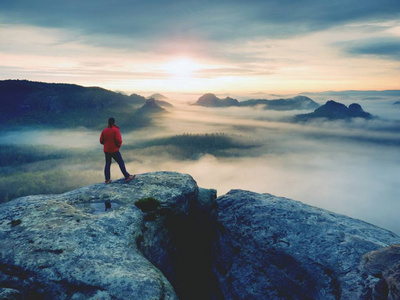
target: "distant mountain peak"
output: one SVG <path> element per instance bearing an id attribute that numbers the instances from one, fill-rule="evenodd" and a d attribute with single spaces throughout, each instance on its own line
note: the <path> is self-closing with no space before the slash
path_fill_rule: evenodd
<path id="1" fill-rule="evenodd" d="M 145 104 L 137 111 L 137 113 L 142 114 L 157 113 L 161 113 L 166 112 L 166 110 L 157 104 L 156 99 L 152 98 L 148 99 L 147 99 Z"/>
<path id="2" fill-rule="evenodd" d="M 233 98 L 227 97 L 223 99 L 218 98 L 215 94 L 210 93 L 206 93 L 197 100 L 197 101 L 194 105 L 210 107 L 223 107 L 236 106 L 240 105 L 238 100 Z"/>
<path id="3" fill-rule="evenodd" d="M 240 102 L 236 99 L 229 97 L 224 98 L 226 99 L 221 99 L 211 93 L 207 93 L 200 97 L 194 105 L 210 107 L 231 107 L 229 106 L 251 107 L 255 106 L 262 105 L 269 110 L 280 110 L 303 109 L 314 109 L 320 106 L 311 99 L 305 96 L 300 95 L 293 98 L 268 100 L 266 99 L 253 99 L 247 100 Z"/>
<path id="4" fill-rule="evenodd" d="M 159 93 L 155 93 L 155 94 L 150 95 L 152 96 L 147 97 L 147 99 L 151 99 L 152 98 L 156 100 L 158 100 L 165 101 L 169 99 L 169 98 Z"/>
<path id="5" fill-rule="evenodd" d="M 170 99 L 169 98 L 159 93 L 156 93 L 146 98 L 147 100 L 154 99 L 156 103 L 157 104 L 162 107 L 172 107 L 173 105 L 166 101 Z"/>
<path id="6" fill-rule="evenodd" d="M 360 105 L 356 103 L 350 104 L 349 107 L 341 103 L 331 100 L 329 100 L 323 105 L 316 109 L 314 112 L 306 114 L 300 114 L 295 117 L 295 121 L 307 121 L 311 119 L 322 118 L 330 120 L 348 120 L 354 118 L 370 119 L 374 117 L 369 113 L 364 111 Z"/>

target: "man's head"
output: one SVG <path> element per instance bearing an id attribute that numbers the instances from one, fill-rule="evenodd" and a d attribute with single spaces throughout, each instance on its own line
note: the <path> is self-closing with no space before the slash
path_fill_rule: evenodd
<path id="1" fill-rule="evenodd" d="M 112 127 L 115 123 L 115 119 L 111 117 L 110 119 L 109 117 L 108 123 L 109 127 Z"/>

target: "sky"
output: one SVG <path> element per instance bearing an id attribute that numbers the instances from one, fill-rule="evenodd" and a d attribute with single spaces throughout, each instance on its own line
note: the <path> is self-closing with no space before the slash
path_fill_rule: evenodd
<path id="1" fill-rule="evenodd" d="M 0 0 L 0 79 L 26 79 L 36 81 L 72 83 L 88 86 L 99 86 L 113 90 L 142 94 L 159 92 L 164 93 L 250 93 L 254 92 L 287 93 L 315 92 L 329 90 L 376 90 L 399 89 L 400 69 L 400 0 L 337 0 L 325 1 L 311 0 L 293 1 L 249 0 L 245 1 L 233 0 L 172 0 L 168 1 L 158 0 L 137 1 L 133 0 Z"/>

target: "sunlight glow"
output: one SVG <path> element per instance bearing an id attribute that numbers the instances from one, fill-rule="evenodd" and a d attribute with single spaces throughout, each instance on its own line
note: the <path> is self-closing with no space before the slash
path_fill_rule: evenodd
<path id="1" fill-rule="evenodd" d="M 178 58 L 167 63 L 163 65 L 161 69 L 166 72 L 170 74 L 171 74 L 172 77 L 179 78 L 189 78 L 193 76 L 195 72 L 201 69 L 201 65 L 188 58 L 182 57 L 184 58 Z"/>

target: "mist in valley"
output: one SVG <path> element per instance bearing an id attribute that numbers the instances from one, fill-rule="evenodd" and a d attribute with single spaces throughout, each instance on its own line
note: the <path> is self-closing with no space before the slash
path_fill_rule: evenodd
<path id="1" fill-rule="evenodd" d="M 169 113 L 153 119 L 153 125 L 131 131 L 121 128 L 123 143 L 121 151 L 129 172 L 136 174 L 155 171 L 176 171 L 192 175 L 200 187 L 216 189 L 221 196 L 231 189 L 243 189 L 285 197 L 360 219 L 399 233 L 398 213 L 400 206 L 398 189 L 400 174 L 400 107 L 392 105 L 396 99 L 387 98 L 378 100 L 334 99 L 345 104 L 357 102 L 367 111 L 381 118 L 371 120 L 329 121 L 316 120 L 310 123 L 300 124 L 281 122 L 296 114 L 305 112 L 294 111 L 276 112 L 257 107 L 208 108 L 176 103 L 173 108 L 168 108 Z M 0 180 L 1 195 L 9 197 L 24 195 L 28 190 L 15 193 L 16 189 L 23 187 L 27 182 L 41 176 L 44 185 L 62 186 L 49 192 L 59 192 L 93 183 L 103 182 L 104 155 L 99 140 L 100 132 L 78 127 L 74 129 L 49 130 L 37 128 L 3 130 L 0 134 L 0 143 L 3 149 L 11 149 L 12 153 L 3 150 L 1 170 L 4 175 Z M 111 173 L 114 180 L 122 177 L 117 165 L 113 163 Z M 184 142 L 198 138 L 199 147 L 191 147 Z M 52 182 L 49 178 L 58 176 L 60 180 Z M 21 153 L 13 164 L 14 153 Z M 323 105 L 326 100 L 321 97 L 318 102 Z M 176 136 L 184 136 L 180 140 L 170 139 Z M 215 144 L 219 139 L 223 144 Z"/>

